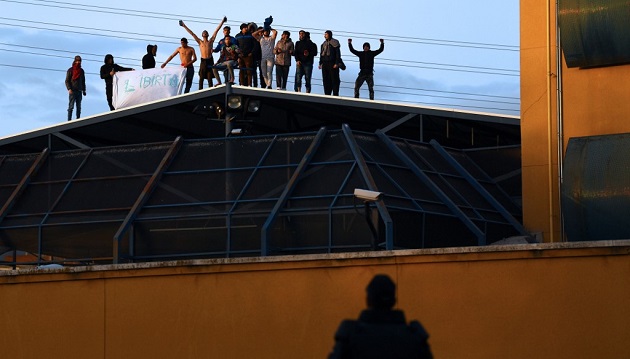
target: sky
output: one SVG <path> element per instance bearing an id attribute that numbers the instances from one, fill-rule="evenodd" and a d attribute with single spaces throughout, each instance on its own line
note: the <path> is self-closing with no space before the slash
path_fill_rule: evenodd
<path id="1" fill-rule="evenodd" d="M 414 0 L 389 3 L 375 0 L 340 1 L 306 7 L 289 2 L 265 4 L 259 1 L 242 0 L 232 3 L 189 0 L 184 3 L 137 0 L 131 1 L 96 1 L 0 0 L 0 139 L 67 121 L 68 94 L 64 84 L 66 71 L 70 68 L 75 55 L 81 55 L 86 76 L 87 93 L 82 102 L 82 118 L 108 112 L 104 81 L 98 76 L 105 54 L 112 54 L 119 65 L 141 70 L 141 60 L 148 44 L 158 44 L 156 62 L 158 67 L 178 48 L 180 37 L 187 37 L 199 56 L 198 45 L 178 23 L 181 18 L 199 37 L 204 29 L 212 33 L 225 15 L 234 35 L 243 21 L 261 25 L 266 17 L 273 16 L 272 26 L 280 32 L 290 30 L 292 40 L 297 42 L 299 29 L 309 31 L 314 42 L 320 45 L 326 30 L 331 30 L 342 46 L 342 55 L 348 69 L 341 72 L 341 96 L 351 97 L 358 70 L 358 59 L 348 51 L 347 40 L 352 37 L 354 47 L 360 49 L 363 42 L 369 42 L 373 50 L 378 48 L 380 37 L 385 40 L 385 51 L 375 59 L 375 99 L 425 106 L 518 116 L 520 109 L 519 46 L 519 0 L 442 0 L 438 1 Z M 320 71 L 315 67 L 313 74 L 313 93 L 323 94 Z M 295 69 L 291 66 L 288 88 L 292 88 Z M 368 97 L 366 84 L 361 88 L 361 97 Z M 192 90 L 198 89 L 196 75 Z M 177 60 L 167 66 L 178 66 Z"/>

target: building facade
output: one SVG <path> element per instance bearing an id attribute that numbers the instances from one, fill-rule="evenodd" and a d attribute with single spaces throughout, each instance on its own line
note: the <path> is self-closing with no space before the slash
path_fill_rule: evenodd
<path id="1" fill-rule="evenodd" d="M 599 53 L 611 52 L 605 46 L 618 40 L 615 34 L 621 32 L 608 32 L 618 23 L 623 23 L 623 17 L 628 13 L 627 4 L 620 1 L 576 0 L 551 1 L 547 0 L 521 0 L 520 5 L 521 33 L 521 118 L 523 205 L 524 226 L 532 233 L 541 232 L 545 242 L 567 241 L 563 224 L 561 200 L 561 185 L 564 181 L 563 163 L 568 143 L 573 138 L 630 133 L 630 122 L 626 120 L 630 111 L 630 88 L 624 82 L 630 75 L 630 67 L 623 53 L 619 54 L 605 65 L 588 63 L 589 58 L 596 61 Z M 604 49 L 581 48 L 583 63 L 573 61 L 576 41 Z M 596 33 L 601 35 L 596 41 L 587 35 Z M 580 40 L 577 29 L 586 35 Z M 566 54 L 570 55 L 570 68 L 567 64 Z M 603 24 L 593 19 L 604 19 Z"/>

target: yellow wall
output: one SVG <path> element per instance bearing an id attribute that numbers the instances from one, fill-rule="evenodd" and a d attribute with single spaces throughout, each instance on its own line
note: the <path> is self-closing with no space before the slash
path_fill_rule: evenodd
<path id="1" fill-rule="evenodd" d="M 354 318 L 364 306 L 365 286 L 375 273 L 388 273 L 398 284 L 399 307 L 405 311 L 409 319 L 420 319 L 431 334 L 430 343 L 437 358 L 630 358 L 630 260 L 630 240 L 608 247 L 588 247 L 594 245 L 554 244 L 514 247 L 518 249 L 494 247 L 371 253 L 366 254 L 194 261 L 190 262 L 78 268 L 54 273 L 0 273 L 0 320 L 3 330 L 0 340 L 0 349 L 6 358 L 324 358 L 333 346 L 333 332 L 342 318 Z"/>
<path id="2" fill-rule="evenodd" d="M 543 232 L 545 242 L 563 241 L 560 224 L 558 152 L 563 152 L 569 139 L 577 137 L 630 132 L 630 87 L 625 82 L 630 77 L 630 65 L 585 69 L 568 69 L 563 61 L 561 70 L 563 123 L 558 132 L 557 119 L 557 81 L 558 77 L 556 52 L 557 48 L 555 25 L 555 1 L 541 0 L 520 0 L 521 30 L 521 124 L 523 187 L 523 204 L 524 224 L 529 232 Z M 562 148 L 557 147 L 559 142 L 563 144 Z M 558 141 L 559 133 L 563 141 Z"/>

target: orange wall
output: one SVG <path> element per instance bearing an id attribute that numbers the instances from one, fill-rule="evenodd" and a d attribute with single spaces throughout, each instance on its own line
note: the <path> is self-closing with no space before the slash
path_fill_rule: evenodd
<path id="1" fill-rule="evenodd" d="M 524 226 L 531 232 L 543 232 L 545 242 L 563 241 L 560 223 L 558 153 L 563 153 L 569 138 L 577 137 L 630 132 L 630 100 L 630 88 L 624 81 L 630 77 L 630 65 L 585 69 L 567 69 L 563 60 L 561 70 L 563 123 L 558 131 L 557 108 L 557 80 L 559 75 L 557 68 L 555 18 L 555 1 L 541 0 L 520 0 L 521 80 L 521 120 L 523 199 Z M 560 149 L 558 142 L 564 144 Z"/>
<path id="2" fill-rule="evenodd" d="M 4 329 L 0 341 L 3 358 L 200 358 L 324 358 L 333 346 L 333 332 L 342 318 L 354 318 L 364 306 L 364 287 L 375 273 L 388 273 L 398 284 L 399 307 L 406 311 L 409 319 L 419 318 L 431 334 L 430 343 L 437 358 L 613 358 L 630 357 L 630 260 L 630 240 L 611 247 L 588 247 L 596 244 L 579 244 L 577 249 L 565 248 L 576 244 L 548 244 L 507 248 L 493 247 L 372 253 L 368 254 L 217 260 L 174 263 L 92 267 L 63 270 L 55 273 L 0 273 L 0 321 Z"/>

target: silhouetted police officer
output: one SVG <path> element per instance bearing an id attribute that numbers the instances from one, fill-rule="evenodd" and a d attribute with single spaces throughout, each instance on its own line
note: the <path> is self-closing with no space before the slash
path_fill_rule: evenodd
<path id="1" fill-rule="evenodd" d="M 358 320 L 344 320 L 340 325 L 335 335 L 335 345 L 329 359 L 344 358 L 360 358 L 364 359 L 377 358 L 397 358 L 401 359 L 412 358 L 424 359 L 433 357 L 428 342 L 429 335 L 418 321 L 413 321 L 407 324 L 403 311 L 392 309 L 396 302 L 395 289 L 395 284 L 388 275 L 379 274 L 374 277 L 366 288 L 368 309 L 362 311 Z"/>

